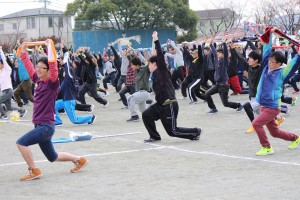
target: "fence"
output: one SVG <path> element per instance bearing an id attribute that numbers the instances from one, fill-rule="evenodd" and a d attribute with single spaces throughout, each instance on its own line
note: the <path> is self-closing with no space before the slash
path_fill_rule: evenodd
<path id="1" fill-rule="evenodd" d="M 152 35 L 153 31 L 157 31 L 159 39 L 161 44 L 166 43 L 168 39 L 175 41 L 176 39 L 176 34 L 174 30 L 168 29 L 149 29 L 145 30 L 106 30 L 84 31 L 73 31 L 73 40 L 74 50 L 81 46 L 87 46 L 91 48 L 91 51 L 98 52 L 98 51 L 103 52 L 103 48 L 107 48 L 108 43 L 111 43 L 115 41 L 120 38 L 126 37 L 130 37 L 139 35 L 141 39 L 140 44 L 137 41 L 131 40 L 132 46 L 134 48 L 148 48 L 152 46 Z"/>

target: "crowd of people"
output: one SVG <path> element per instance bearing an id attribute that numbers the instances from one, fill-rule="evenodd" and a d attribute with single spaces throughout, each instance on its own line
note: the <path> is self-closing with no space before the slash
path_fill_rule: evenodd
<path id="1" fill-rule="evenodd" d="M 44 154 L 50 162 L 59 161 L 72 161 L 75 165 L 71 172 L 78 172 L 88 163 L 88 159 L 63 152 L 56 152 L 51 141 L 56 126 L 64 125 L 60 115 L 65 112 L 72 123 L 92 125 L 96 120 L 96 116 L 92 114 L 96 106 L 87 104 L 85 99 L 86 93 L 105 108 L 109 107 L 109 103 L 104 96 L 109 95 L 109 87 L 120 95 L 120 108 L 128 110 L 128 123 L 141 121 L 136 106 L 137 104 L 145 126 L 150 136 L 143 142 L 154 142 L 162 140 L 154 122 L 160 120 L 168 136 L 198 141 L 202 131 L 201 127 L 187 128 L 177 126 L 177 118 L 179 110 L 179 104 L 175 94 L 177 89 L 181 95 L 178 99 L 190 99 L 189 104 L 197 104 L 199 100 L 206 102 L 208 107 L 207 114 L 215 114 L 219 112 L 211 96 L 218 93 L 224 106 L 234 109 L 238 112 L 245 111 L 251 123 L 246 133 L 256 132 L 262 148 L 255 154 L 259 156 L 274 153 L 263 126 L 266 126 L 273 137 L 280 138 L 291 142 L 288 149 L 295 149 L 300 141 L 300 136 L 282 130 L 278 128 L 285 118 L 279 112 L 288 113 L 295 104 L 299 93 L 297 83 L 300 79 L 300 50 L 293 44 L 288 46 L 274 44 L 272 37 L 276 37 L 276 28 L 271 27 L 263 34 L 270 40 L 266 41 L 246 41 L 247 45 L 243 47 L 232 38 L 224 37 L 216 43 L 213 39 L 205 40 L 197 43 L 177 45 L 174 41 L 169 41 L 164 45 L 160 44 L 157 32 L 153 32 L 152 38 L 154 42 L 155 49 L 134 50 L 130 46 L 122 47 L 119 40 L 117 50 L 109 43 L 106 51 L 96 54 L 87 47 L 80 47 L 75 51 L 69 49 L 61 43 L 58 51 L 51 40 L 45 41 L 42 46 L 37 45 L 30 49 L 31 54 L 28 53 L 29 43 L 19 44 L 12 59 L 5 54 L 0 46 L 0 85 L 1 89 L 0 98 L 0 120 L 8 120 L 8 111 L 19 111 L 20 117 L 24 117 L 27 112 L 24 105 L 33 102 L 33 112 L 32 121 L 35 128 L 21 137 L 17 142 L 17 146 L 28 166 L 29 174 L 21 177 L 21 181 L 35 179 L 41 176 L 42 172 L 35 165 L 29 146 L 38 144 Z M 246 94 L 245 101 L 249 99 L 248 103 L 233 102 L 229 101 L 230 95 Z M 285 90 L 288 85 L 293 88 L 293 97 L 286 96 Z M 76 111 L 88 111 L 90 114 L 83 116 L 77 116 Z M 151 100 L 150 93 L 155 94 L 155 100 Z M 11 106 L 14 100 L 17 107 Z"/>

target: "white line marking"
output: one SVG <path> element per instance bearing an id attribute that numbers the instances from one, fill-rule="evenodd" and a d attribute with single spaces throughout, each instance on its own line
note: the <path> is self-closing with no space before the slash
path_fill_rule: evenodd
<path id="1" fill-rule="evenodd" d="M 121 134 L 109 135 L 100 136 L 96 135 L 92 137 L 94 138 L 91 139 L 104 138 L 110 137 L 123 136 L 130 135 L 139 134 L 143 132 L 133 132 L 131 133 L 125 133 Z"/>
<path id="2" fill-rule="evenodd" d="M 109 152 L 96 154 L 92 154 L 82 155 L 86 157 L 99 156 L 103 156 L 107 155 L 118 154 L 131 153 L 145 151 L 155 150 L 165 148 L 163 147 L 155 147 L 157 148 L 153 148 L 139 149 L 131 150 L 115 152 Z M 17 165 L 22 165 L 27 163 L 25 162 L 19 162 L 15 163 L 10 163 L 4 164 L 0 164 L 0 167 L 10 166 Z M 37 161 L 34 162 L 36 163 L 49 162 L 47 161 L 49 160 L 39 160 Z"/>
<path id="3" fill-rule="evenodd" d="M 171 147 L 165 147 L 168 148 L 173 149 L 190 153 L 194 153 L 207 155 L 211 155 L 215 156 L 231 158 L 238 159 L 247 160 L 258 161 L 272 163 L 278 164 L 291 165 L 300 166 L 300 163 L 286 162 L 270 160 L 261 159 L 248 157 L 238 156 L 233 155 L 229 155 L 217 153 L 209 152 L 205 151 L 201 152 L 189 150 L 173 147 L 169 146 Z"/>
<path id="4" fill-rule="evenodd" d="M 193 153 L 207 155 L 211 155 L 221 157 L 231 158 L 235 159 L 248 160 L 264 162 L 271 163 L 289 165 L 300 166 L 300 163 L 286 162 L 270 160 L 261 159 L 257 158 L 245 157 L 241 156 L 229 155 L 217 153 L 205 151 L 197 151 L 189 150 L 178 148 L 174 146 L 167 146 L 161 145 L 157 143 L 144 143 L 140 141 L 132 141 L 122 138 L 118 138 L 116 139 L 121 140 L 135 143 L 151 145 L 152 146 L 164 148 L 172 149 L 189 153 Z"/>

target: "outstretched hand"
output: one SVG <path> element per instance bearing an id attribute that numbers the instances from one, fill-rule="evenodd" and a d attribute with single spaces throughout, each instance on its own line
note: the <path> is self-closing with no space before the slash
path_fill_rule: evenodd
<path id="1" fill-rule="evenodd" d="M 152 35 L 154 41 L 158 40 L 158 34 L 155 30 Z"/>

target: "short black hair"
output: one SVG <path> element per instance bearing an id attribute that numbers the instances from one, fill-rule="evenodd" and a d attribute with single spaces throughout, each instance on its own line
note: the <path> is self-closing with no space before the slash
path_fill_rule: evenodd
<path id="1" fill-rule="evenodd" d="M 284 63 L 285 61 L 285 57 L 281 52 L 277 51 L 273 52 L 270 56 L 270 58 L 274 58 L 276 62 L 280 63 Z"/>
<path id="2" fill-rule="evenodd" d="M 206 50 L 210 51 L 211 50 L 210 47 L 206 46 L 205 48 L 204 46 L 204 50 Z"/>
<path id="3" fill-rule="evenodd" d="M 219 48 L 218 47 L 217 52 L 224 53 L 224 52 L 223 48 Z"/>
<path id="4" fill-rule="evenodd" d="M 254 50 L 250 52 L 248 56 L 249 57 L 250 57 L 254 60 L 258 60 L 258 63 L 262 62 L 261 61 L 261 54 L 258 52 L 260 51 Z"/>
<path id="5" fill-rule="evenodd" d="M 45 56 L 41 57 L 38 61 L 38 63 L 41 62 L 46 65 L 48 71 L 49 69 L 48 58 Z"/>
<path id="6" fill-rule="evenodd" d="M 134 65 L 136 65 L 141 66 L 142 64 L 141 60 L 139 58 L 135 57 L 131 60 L 131 64 Z"/>
<path id="7" fill-rule="evenodd" d="M 149 60 L 150 63 L 157 63 L 157 56 L 151 56 Z"/>

